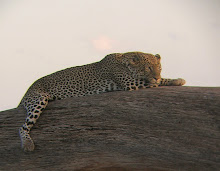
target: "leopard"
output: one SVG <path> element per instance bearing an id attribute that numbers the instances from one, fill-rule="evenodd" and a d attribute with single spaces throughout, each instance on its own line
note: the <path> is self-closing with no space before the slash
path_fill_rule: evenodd
<path id="1" fill-rule="evenodd" d="M 161 78 L 161 56 L 158 54 L 155 55 L 136 51 L 135 52 L 117 53 L 106 55 L 101 61 L 85 65 L 72 67 L 52 73 L 37 80 L 29 87 L 18 106 L 21 106 L 26 109 L 26 118 L 24 124 L 19 129 L 22 151 L 29 152 L 35 150 L 35 145 L 30 135 L 30 131 L 50 101 L 74 97 L 79 97 L 115 91 L 130 91 L 145 88 L 151 88 L 161 86 L 180 86 L 184 85 L 186 81 L 184 79 L 180 78 L 175 79 Z"/>

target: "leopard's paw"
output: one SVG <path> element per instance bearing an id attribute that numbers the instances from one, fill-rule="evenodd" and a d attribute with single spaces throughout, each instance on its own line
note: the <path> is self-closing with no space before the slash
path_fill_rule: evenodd
<path id="1" fill-rule="evenodd" d="M 186 82 L 184 79 L 180 78 L 172 80 L 172 85 L 175 86 L 181 86 L 185 84 Z"/>
<path id="2" fill-rule="evenodd" d="M 27 139 L 23 141 L 22 146 L 22 147 L 25 152 L 32 151 L 34 150 L 35 146 L 33 141 L 30 137 L 30 139 Z"/>

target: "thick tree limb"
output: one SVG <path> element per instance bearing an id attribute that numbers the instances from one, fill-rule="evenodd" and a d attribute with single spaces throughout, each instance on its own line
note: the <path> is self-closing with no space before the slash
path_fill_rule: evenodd
<path id="1" fill-rule="evenodd" d="M 78 98 L 70 98 L 63 100 L 51 102 L 38 121 L 32 130 L 31 134 L 36 146 L 35 152 L 25 153 L 20 147 L 20 141 L 18 133 L 18 128 L 23 124 L 25 117 L 25 110 L 21 108 L 5 111 L 0 113 L 0 170 L 96 170 L 218 170 L 220 167 L 220 121 L 219 117 L 220 109 L 220 88 L 182 87 L 161 87 L 129 92 L 114 92 Z"/>

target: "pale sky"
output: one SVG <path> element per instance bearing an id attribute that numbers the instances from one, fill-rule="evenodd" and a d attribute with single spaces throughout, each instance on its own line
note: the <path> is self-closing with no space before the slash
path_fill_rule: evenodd
<path id="1" fill-rule="evenodd" d="M 154 54 L 159 53 L 162 58 L 162 76 L 166 78 L 184 78 L 187 82 L 186 86 L 220 86 L 219 72 L 220 60 L 219 50 L 220 46 L 220 0 L 0 0 L 0 80 L 1 78 L 0 91 L 1 96 L 0 103 L 0 111 L 17 107 L 18 104 L 30 85 L 39 78 L 59 70 L 74 66 L 82 65 L 99 61 L 107 54 L 117 52 L 140 51 Z"/>

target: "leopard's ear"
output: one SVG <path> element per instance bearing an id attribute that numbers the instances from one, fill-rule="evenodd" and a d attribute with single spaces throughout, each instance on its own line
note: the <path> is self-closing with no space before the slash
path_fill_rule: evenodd
<path id="1" fill-rule="evenodd" d="M 121 58 L 123 54 L 124 53 L 114 53 L 113 56 L 114 54 L 116 58 Z"/>
<path id="2" fill-rule="evenodd" d="M 128 66 L 130 64 L 130 60 L 131 60 L 129 55 L 127 54 L 129 53 L 122 53 L 117 55 L 117 60 L 122 64 L 126 66 Z"/>
<path id="3" fill-rule="evenodd" d="M 114 63 L 118 61 L 121 61 L 121 58 L 122 54 L 120 53 L 111 53 L 113 54 L 109 54 L 104 57 L 100 62 L 104 61 L 113 62 Z"/>
<path id="4" fill-rule="evenodd" d="M 115 53 L 111 55 L 115 56 L 114 57 L 118 62 L 122 62 L 122 59 L 123 53 Z"/>
<path id="5" fill-rule="evenodd" d="M 104 57 L 113 58 L 119 58 L 120 59 L 122 55 L 122 53 L 111 53 L 113 54 L 109 54 Z"/>
<path id="6" fill-rule="evenodd" d="M 155 57 L 158 57 L 156 58 L 160 60 L 161 58 L 159 54 L 157 54 L 156 53 Z"/>
<path id="7" fill-rule="evenodd" d="M 121 57 L 121 63 L 125 65 L 125 66 L 136 65 L 138 62 L 139 64 L 141 54 L 143 53 L 140 52 L 129 52 L 121 54 L 120 59 Z"/>

